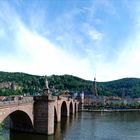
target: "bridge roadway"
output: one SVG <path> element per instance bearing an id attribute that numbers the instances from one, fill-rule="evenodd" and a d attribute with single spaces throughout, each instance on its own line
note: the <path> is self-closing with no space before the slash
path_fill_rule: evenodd
<path id="1" fill-rule="evenodd" d="M 23 97 L 23 100 L 9 101 L 0 102 L 0 123 L 4 122 L 6 120 L 10 120 L 10 128 L 17 131 L 26 132 L 30 132 L 34 133 L 45 134 L 49 135 L 54 134 L 54 126 L 55 122 L 60 122 L 63 117 L 62 116 L 68 117 L 71 114 L 75 114 L 78 110 L 78 108 L 79 102 L 70 98 L 61 96 L 57 97 L 51 96 L 38 96 L 34 97 Z"/>

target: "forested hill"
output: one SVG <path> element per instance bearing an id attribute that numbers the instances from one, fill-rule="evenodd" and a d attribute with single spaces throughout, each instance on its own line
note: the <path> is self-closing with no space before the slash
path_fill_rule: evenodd
<path id="1" fill-rule="evenodd" d="M 32 94 L 38 92 L 39 92 L 44 88 L 45 84 L 45 78 L 46 78 L 45 76 L 41 76 L 31 75 L 23 73 L 14 73 L 4 72 L 0 72 L 0 95 L 8 95 L 19 94 L 28 93 Z"/>
<path id="2" fill-rule="evenodd" d="M 125 96 L 136 97 L 140 97 L 140 78 L 124 78 L 122 79 L 116 80 L 108 82 L 102 82 L 98 83 L 98 90 L 100 95 L 110 95 L 123 97 Z"/>
<path id="3" fill-rule="evenodd" d="M 45 79 L 47 78 L 49 82 L 49 85 L 50 89 L 64 90 L 68 90 L 71 92 L 80 92 L 84 91 L 87 94 L 92 94 L 93 82 L 94 81 L 89 81 L 70 75 L 65 75 L 57 76 L 59 75 L 45 76 L 41 76 L 31 75 L 23 73 L 16 73 L 0 72 L 0 95 L 20 94 L 27 93 L 33 94 L 37 92 L 39 92 L 41 93 L 43 88 L 45 87 Z M 122 97 L 126 96 L 135 97 L 140 97 L 140 79 L 136 78 L 123 78 L 125 79 L 114 80 L 116 81 L 104 82 L 97 82 L 97 91 L 99 95 L 114 96 L 118 96 Z"/>

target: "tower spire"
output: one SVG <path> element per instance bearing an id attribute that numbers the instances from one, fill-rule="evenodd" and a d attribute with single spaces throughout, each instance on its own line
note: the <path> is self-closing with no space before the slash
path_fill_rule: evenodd
<path id="1" fill-rule="evenodd" d="M 93 95 L 96 96 L 97 96 L 97 92 L 96 81 L 96 77 L 94 77 L 93 88 Z"/>

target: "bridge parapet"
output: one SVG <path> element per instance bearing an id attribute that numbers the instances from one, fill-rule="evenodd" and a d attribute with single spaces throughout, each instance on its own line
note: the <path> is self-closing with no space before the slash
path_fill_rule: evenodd
<path id="1" fill-rule="evenodd" d="M 53 100 L 51 101 L 57 100 L 57 97 L 55 96 L 51 96 L 45 95 L 43 96 L 34 96 L 34 98 L 32 99 L 37 100 L 46 101 L 47 102 Z"/>
<path id="2" fill-rule="evenodd" d="M 63 96 L 59 96 L 59 100 L 60 99 L 68 101 L 69 99 L 69 97 L 65 96 L 67 97 Z"/>
<path id="3" fill-rule="evenodd" d="M 54 124 L 56 120 L 54 119 L 57 119 L 57 122 L 60 122 L 63 116 L 67 117 L 71 114 L 73 114 L 77 112 L 78 110 L 78 106 L 79 102 L 77 100 L 73 99 L 69 96 L 63 96 L 41 95 L 43 96 L 26 97 L 22 97 L 15 100 L 8 101 L 4 101 L 0 102 L 0 122 L 2 122 L 5 118 L 11 114 L 16 111 L 19 113 L 23 112 L 27 114 L 30 119 L 33 125 L 33 132 L 42 134 L 46 134 L 50 135 L 54 133 Z M 20 128 L 16 128 L 18 129 L 16 130 L 23 131 L 25 130 L 20 130 Z M 17 112 L 13 114 L 16 115 L 18 115 Z M 20 114 L 19 117 L 20 119 Z M 17 118 L 16 116 L 14 117 Z"/>
<path id="4" fill-rule="evenodd" d="M 4 106 L 15 105 L 19 105 L 27 103 L 33 103 L 34 101 L 33 102 L 33 97 L 23 97 L 23 98 L 19 100 L 5 101 L 1 101 L 0 104 L 0 108 L 2 108 Z"/>

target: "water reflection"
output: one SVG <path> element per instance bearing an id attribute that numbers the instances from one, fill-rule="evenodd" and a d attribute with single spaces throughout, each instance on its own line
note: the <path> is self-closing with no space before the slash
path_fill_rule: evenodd
<path id="1" fill-rule="evenodd" d="M 39 139 L 44 140 L 62 140 L 68 133 L 70 129 L 72 124 L 73 124 L 74 120 L 76 117 L 76 115 L 72 115 L 69 117 L 63 117 L 61 123 L 55 123 L 55 131 L 54 135 L 49 136 L 43 135 L 39 135 L 35 134 L 34 136 L 34 134 L 22 133 L 13 132 L 11 131 L 9 140 L 26 140 L 24 139 L 28 140 L 32 140 L 30 139 L 37 140 L 41 140 Z M 5 139 L 3 140 L 7 140 L 9 139 Z"/>
<path id="2" fill-rule="evenodd" d="M 68 118 L 62 118 L 62 122 L 55 125 L 55 131 L 54 135 L 50 136 L 22 133 L 14 133 L 16 132 L 7 133 L 5 132 L 0 138 L 0 140 L 32 140 L 30 139 L 37 140 L 140 140 L 140 112 L 82 112 L 75 115 L 73 115 Z"/>

